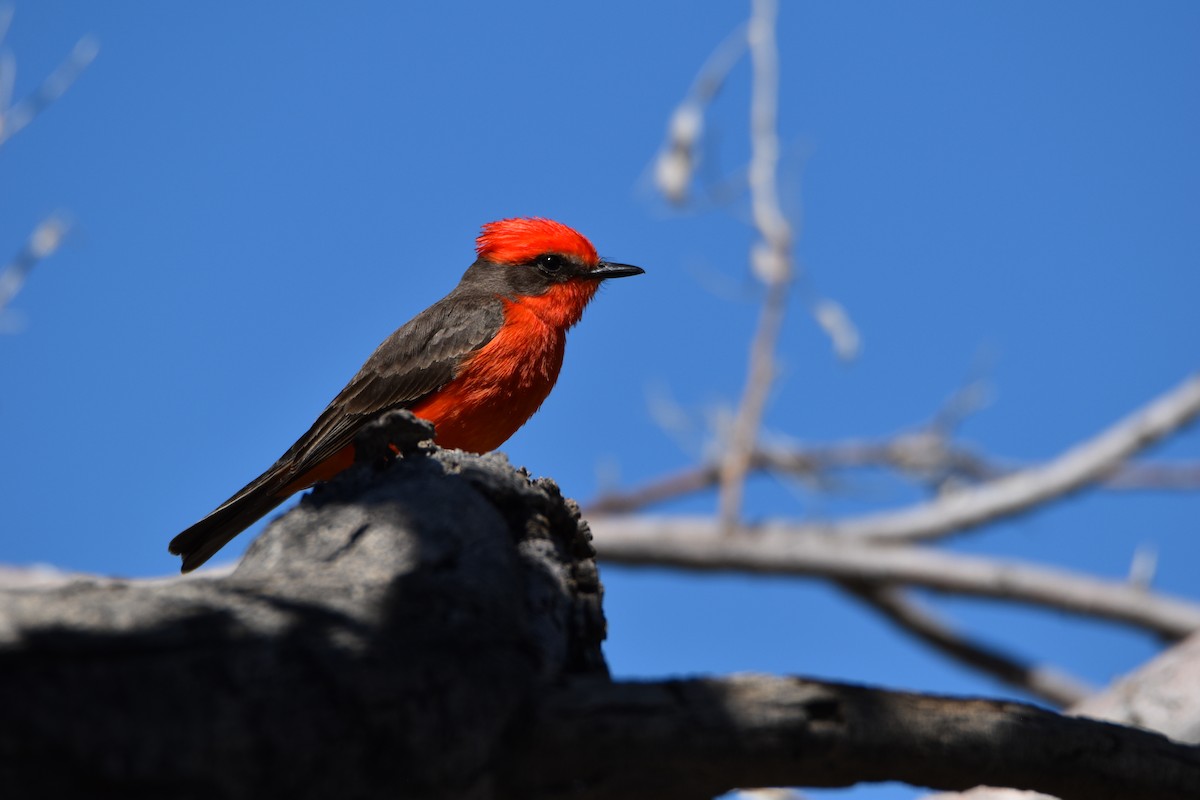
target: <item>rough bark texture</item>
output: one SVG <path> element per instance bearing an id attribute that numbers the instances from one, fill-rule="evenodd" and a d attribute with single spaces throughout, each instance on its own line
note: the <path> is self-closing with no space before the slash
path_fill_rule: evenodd
<path id="1" fill-rule="evenodd" d="M 1025 704 L 977 699 L 946 698 L 786 677 L 747 675 L 723 678 L 644 683 L 573 682 L 542 704 L 533 739 L 510 767 L 521 777 L 515 797 L 570 797 L 574 800 L 656 800 L 713 797 L 738 786 L 848 786 L 861 782 L 894 780 L 948 790 L 988 783 L 1040 790 L 1066 800 L 1191 799 L 1200 798 L 1200 748 L 1177 744 L 1160 735 L 1091 720 L 1066 717 Z"/>
<path id="2" fill-rule="evenodd" d="M 7 592 L 0 621 L 0 797 L 72 797 L 119 790 L 123 797 L 489 797 L 493 770 L 509 729 L 534 699 L 568 674 L 605 675 L 600 645 L 604 629 L 598 581 L 586 529 L 551 481 L 531 481 L 498 455 L 476 457 L 453 451 L 411 449 L 382 473 L 368 464 L 311 495 L 268 528 L 229 577 L 142 582 L 81 580 L 57 589 Z"/>
<path id="3" fill-rule="evenodd" d="M 532 481 L 497 455 L 473 456 L 421 445 L 429 430 L 400 415 L 367 432 L 358 442 L 367 462 L 311 495 L 266 530 L 232 574 L 153 581 L 32 581 L 0 592 L 0 797 L 345 798 L 654 798 L 660 800 L 709 797 L 740 785 L 847 785 L 861 781 L 901 780 L 948 789 L 989 782 L 1054 792 L 1064 798 L 1200 798 L 1200 751 L 1143 731 L 1056 715 L 1024 705 L 928 697 L 788 678 L 742 677 L 647 683 L 611 683 L 600 650 L 604 621 L 588 530 L 551 481 Z M 387 442 L 400 443 L 403 457 L 389 464 Z"/>

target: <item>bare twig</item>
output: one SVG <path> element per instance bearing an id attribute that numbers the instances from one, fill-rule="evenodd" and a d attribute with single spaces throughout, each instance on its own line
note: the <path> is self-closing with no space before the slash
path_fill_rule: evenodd
<path id="1" fill-rule="evenodd" d="M 851 439 L 826 445 L 791 448 L 757 448 L 750 455 L 747 472 L 766 471 L 820 481 L 831 472 L 857 468 L 891 468 L 903 474 L 915 474 L 920 477 L 952 475 L 974 481 L 992 478 L 1012 470 L 993 465 L 967 449 L 938 441 L 936 437 L 918 432 L 901 434 L 888 439 L 876 440 Z M 720 483 L 720 466 L 717 462 L 680 471 L 627 492 L 611 492 L 603 495 L 587 507 L 588 514 L 626 513 L 689 494 L 713 488 Z"/>
<path id="2" fill-rule="evenodd" d="M 753 66 L 751 110 L 751 158 L 748 177 L 754 224 L 761 238 L 752 251 L 751 261 L 754 273 L 764 285 L 766 290 L 757 328 L 750 352 L 747 379 L 721 464 L 720 515 L 723 523 L 730 528 L 736 524 L 741 512 L 745 476 L 754 450 L 767 398 L 776 373 L 775 350 L 786 307 L 787 294 L 792 277 L 792 230 L 779 205 L 776 186 L 776 167 L 780 156 L 777 129 L 778 71 L 775 23 L 777 8 L 775 0 L 754 0 L 747 34 Z"/>
<path id="3" fill-rule="evenodd" d="M 1193 376 L 1100 433 L 1046 463 L 1004 474 L 977 487 L 965 488 L 907 508 L 836 521 L 795 525 L 796 532 L 897 541 L 914 541 L 939 538 L 1032 509 L 1091 484 L 1103 482 L 1115 488 L 1192 488 L 1200 470 L 1193 464 L 1123 466 L 1126 459 L 1188 425 L 1200 412 L 1200 374 Z M 909 470 L 913 464 L 931 464 L 928 449 L 917 434 L 882 442 L 847 442 L 825 448 L 780 454 L 769 451 L 751 452 L 748 466 L 804 474 L 816 474 L 827 464 L 841 467 L 887 465 Z M 714 467 L 707 466 L 684 472 L 626 495 L 608 496 L 592 508 L 605 513 L 629 510 L 713 485 Z M 968 451 L 946 448 L 942 450 L 954 468 L 983 478 L 995 468 Z"/>
<path id="4" fill-rule="evenodd" d="M 1093 691 L 1081 681 L 1054 668 L 1031 666 L 954 630 L 934 613 L 903 591 L 893 586 L 843 581 L 839 584 L 847 592 L 880 613 L 900 628 L 953 659 L 1058 707 L 1064 707 L 1080 701 Z"/>
<path id="5" fill-rule="evenodd" d="M 0 272 L 0 314 L 4 311 L 15 295 L 19 292 L 32 269 L 41 261 L 57 250 L 70 227 L 67 217 L 60 213 L 55 213 L 43 220 L 35 229 L 21 250 Z"/>
<path id="6" fill-rule="evenodd" d="M 32 95 L 10 106 L 0 107 L 0 144 L 2 144 L 30 123 L 33 119 L 61 96 L 90 64 L 98 53 L 99 47 L 97 40 L 91 36 L 85 36 L 79 40 L 64 62 L 47 77 Z M 11 63 L 6 72 L 11 72 Z"/>
<path id="7" fill-rule="evenodd" d="M 669 202 L 681 206 L 688 200 L 688 190 L 699 156 L 697 151 L 704 127 L 704 111 L 720 91 L 728 75 L 746 48 L 746 24 L 741 24 L 722 41 L 705 62 L 685 100 L 674 110 L 669 123 L 667 139 L 654 164 L 654 180 L 659 190 Z"/>
<path id="8" fill-rule="evenodd" d="M 61 96 L 87 67 L 98 53 L 98 44 L 92 36 L 85 36 L 79 40 L 68 57 L 46 78 L 32 95 L 10 106 L 15 73 L 15 60 L 7 50 L 0 51 L 0 146 L 29 124 L 38 114 Z M 25 245 L 0 272 L 0 315 L 22 287 L 32 269 L 57 249 L 70 226 L 64 214 L 54 213 L 42 221 L 31 234 Z M 11 9 L 0 9 L 0 40 L 4 37 L 12 17 Z"/>
<path id="9" fill-rule="evenodd" d="M 1044 465 L 1014 473 L 974 488 L 965 489 L 907 509 L 865 516 L 834 525 L 841 536 L 908 542 L 940 538 L 1031 509 L 1106 478 L 1128 458 L 1188 424 L 1200 413 L 1200 374 L 1196 374 L 1091 439 L 1076 446 Z"/>
<path id="10" fill-rule="evenodd" d="M 1054 608 L 1140 627 L 1169 638 L 1180 638 L 1200 628 L 1200 605 L 1116 582 L 1021 562 L 965 556 L 921 547 L 877 544 L 810 533 L 807 527 L 774 522 L 728 536 L 720 525 L 707 518 L 600 518 L 590 521 L 600 559 L 613 563 L 671 567 L 707 571 L 741 571 L 765 574 L 803 575 L 876 584 L 912 584 L 947 593 L 996 598 Z"/>
<path id="11" fill-rule="evenodd" d="M 748 472 L 770 472 L 820 482 L 833 472 L 863 468 L 889 469 L 906 476 L 938 481 L 947 477 L 973 483 L 1001 477 L 1035 465 L 985 457 L 968 448 L 948 443 L 920 442 L 917 434 L 902 434 L 887 440 L 850 440 L 809 447 L 758 449 L 752 453 Z M 603 494 L 585 508 L 588 514 L 608 514 L 629 513 L 661 503 L 714 488 L 719 484 L 719 465 L 712 463 L 682 470 L 627 491 L 611 491 Z M 1200 464 L 1188 462 L 1133 462 L 1122 465 L 1096 485 L 1111 491 L 1200 491 Z"/>

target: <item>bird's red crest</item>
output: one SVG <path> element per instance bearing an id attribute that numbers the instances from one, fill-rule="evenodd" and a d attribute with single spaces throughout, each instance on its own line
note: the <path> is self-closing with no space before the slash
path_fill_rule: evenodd
<path id="1" fill-rule="evenodd" d="M 588 239 L 570 227 L 552 220 L 543 218 L 511 218 L 485 224 L 476 240 L 476 250 L 479 257 L 496 263 L 515 264 L 525 263 L 544 253 L 557 253 L 577 258 L 587 264 L 594 265 L 599 261 L 597 251 Z"/>

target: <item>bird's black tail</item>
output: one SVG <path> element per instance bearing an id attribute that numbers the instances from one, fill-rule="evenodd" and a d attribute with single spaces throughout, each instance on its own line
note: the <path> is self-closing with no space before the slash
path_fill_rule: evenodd
<path id="1" fill-rule="evenodd" d="M 233 538 L 286 500 L 290 493 L 282 491 L 288 471 L 279 469 L 278 463 L 269 470 L 199 521 L 173 538 L 169 544 L 169 552 L 183 557 L 181 572 L 188 572 L 203 564 Z"/>

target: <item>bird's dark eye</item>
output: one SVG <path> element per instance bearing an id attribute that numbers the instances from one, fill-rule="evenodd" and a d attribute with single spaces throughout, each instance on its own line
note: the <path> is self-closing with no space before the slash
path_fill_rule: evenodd
<path id="1" fill-rule="evenodd" d="M 566 266 L 566 262 L 564 258 L 557 254 L 544 254 L 537 257 L 535 262 L 537 267 L 542 271 L 548 274 L 556 274 L 562 271 Z"/>

